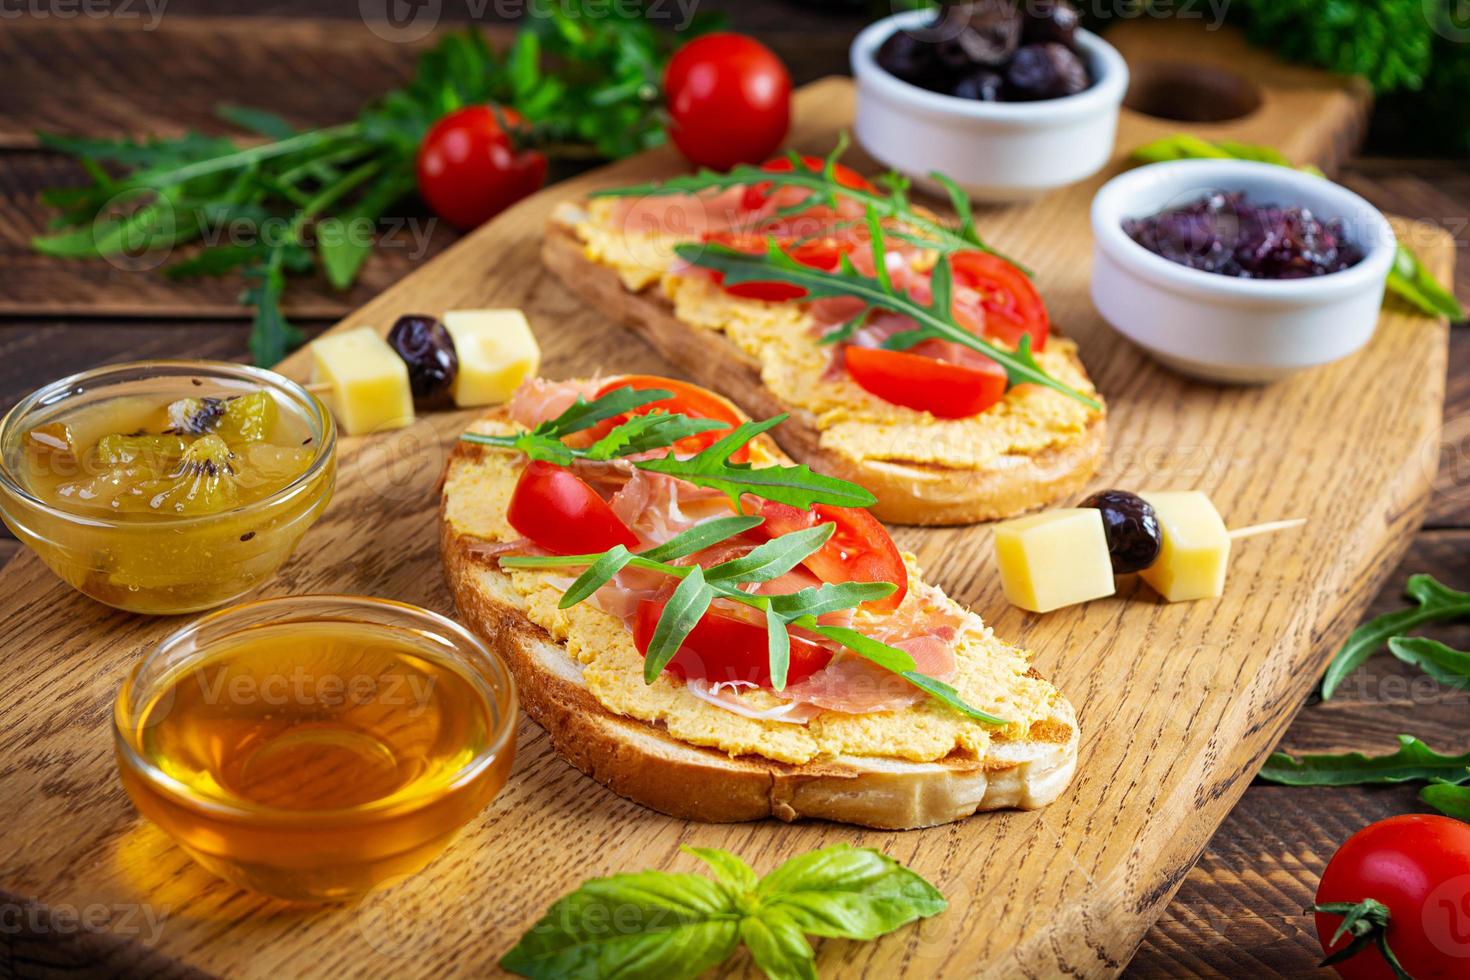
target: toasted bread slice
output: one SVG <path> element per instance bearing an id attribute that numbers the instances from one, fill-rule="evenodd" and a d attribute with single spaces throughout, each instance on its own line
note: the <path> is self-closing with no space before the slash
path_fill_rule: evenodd
<path id="1" fill-rule="evenodd" d="M 933 702 L 883 714 L 883 747 L 909 724 L 924 737 L 962 727 L 978 750 L 930 748 L 931 759 L 886 754 L 872 746 L 792 757 L 788 742 L 793 733 L 806 737 L 803 726 L 745 719 L 702 702 L 667 674 L 646 688 L 636 665 L 625 688 L 636 698 L 647 697 L 654 708 L 630 707 L 610 695 L 625 696 L 607 679 L 638 655 L 620 620 L 587 605 L 560 612 L 537 572 L 506 573 L 484 546 L 515 536 L 502 517 L 523 456 L 461 441 L 448 460 L 441 510 L 441 547 L 446 576 L 463 623 L 493 647 L 511 666 L 525 710 L 548 732 L 557 751 L 577 767 L 625 797 L 670 815 L 709 822 L 819 818 L 889 829 L 929 826 L 1000 808 L 1036 808 L 1052 802 L 1069 783 L 1076 765 L 1078 734 L 1073 707 L 1032 669 L 1025 654 L 995 638 L 971 613 L 964 642 L 1001 665 L 999 673 L 1016 690 L 999 692 L 998 703 L 1029 704 L 1026 721 L 999 730 L 970 721 Z M 473 427 L 486 431 L 505 431 L 504 413 L 492 412 Z M 832 725 L 876 725 L 873 715 L 834 718 Z M 754 737 L 776 748 L 742 752 L 739 742 Z M 911 590 L 927 590 L 950 604 L 937 589 L 911 580 Z M 835 713 L 826 712 L 810 723 L 816 726 Z M 720 725 L 734 730 L 732 744 Z M 780 458 L 772 445 L 766 459 Z"/>
<path id="2" fill-rule="evenodd" d="M 1089 411 L 1056 391 L 1014 389 L 1000 405 L 971 420 L 947 421 L 879 401 L 847 381 L 840 382 L 851 407 L 823 405 L 817 411 L 773 391 L 772 381 L 807 392 L 832 384 L 811 361 L 815 346 L 802 325 L 786 331 L 799 349 L 789 358 L 760 348 L 769 339 L 774 308 L 799 306 L 723 297 L 722 311 L 700 310 L 698 325 L 680 317 L 698 304 L 688 295 L 700 285 L 668 271 L 668 243 L 637 243 L 624 253 L 583 239 L 594 225 L 585 206 L 565 203 L 554 213 L 543 243 L 543 261 L 566 285 L 588 303 L 632 329 L 700 384 L 725 394 L 755 417 L 789 413 L 793 420 L 781 427 L 780 444 L 790 455 L 812 467 L 863 485 L 879 499 L 870 511 L 888 523 L 951 526 L 1007 517 L 1045 505 L 1079 490 L 1096 471 L 1105 445 L 1105 413 Z M 1048 363 L 1075 385 L 1092 393 L 1091 383 L 1073 345 L 1061 338 L 1049 344 Z M 734 340 L 722 316 L 742 309 L 763 321 Z"/>

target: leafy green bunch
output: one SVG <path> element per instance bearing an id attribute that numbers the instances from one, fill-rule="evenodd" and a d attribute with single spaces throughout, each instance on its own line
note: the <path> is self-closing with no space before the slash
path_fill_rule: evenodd
<path id="1" fill-rule="evenodd" d="M 585 0 L 558 0 L 541 17 L 528 16 L 507 53 L 499 56 L 476 30 L 450 34 L 420 56 L 412 81 L 366 106 L 355 121 L 300 132 L 277 114 L 223 105 L 219 117 L 265 142 L 245 143 L 193 133 L 174 139 L 102 140 L 40 134 L 43 147 L 76 156 L 92 180 L 82 187 L 49 190 L 42 198 L 59 211 L 52 232 L 32 240 L 38 253 L 67 258 L 105 258 L 156 252 L 204 239 L 208 247 L 164 270 L 173 279 L 241 273 L 246 286 L 240 300 L 255 310 L 249 346 L 256 364 L 274 364 L 302 339 L 281 310 L 287 275 L 321 270 L 334 289 L 350 288 L 373 247 L 377 222 L 416 187 L 415 162 L 419 144 L 435 121 L 458 108 L 485 103 L 514 108 L 526 121 L 512 133 L 519 142 L 545 147 L 554 155 L 618 157 L 656 145 L 664 139 L 659 79 L 674 40 L 625 4 L 587 16 Z"/>
<path id="2" fill-rule="evenodd" d="M 1416 605 L 1369 620 L 1353 632 L 1335 655 L 1322 682 L 1322 698 L 1330 701 L 1348 676 L 1385 646 L 1395 658 L 1419 669 L 1443 685 L 1460 690 L 1470 690 L 1470 652 L 1462 652 L 1427 637 L 1405 635 L 1410 631 L 1428 624 L 1470 618 L 1470 593 L 1452 590 L 1425 573 L 1410 577 L 1405 590 Z M 1438 753 L 1413 736 L 1400 735 L 1398 751 L 1374 758 L 1358 752 L 1330 755 L 1308 755 L 1298 759 L 1275 752 L 1259 775 L 1267 781 L 1296 786 L 1338 786 L 1427 782 L 1420 799 L 1444 813 L 1470 822 L 1470 754 L 1448 755 Z"/>
<path id="3" fill-rule="evenodd" d="M 915 920 L 942 913 L 948 906 L 940 891 L 922 877 L 876 850 L 839 844 L 792 858 L 761 878 L 737 855 L 723 850 L 685 846 L 681 849 L 706 863 L 716 876 L 652 871 L 592 879 L 556 902 L 500 961 L 501 968 L 525 977 L 582 980 L 618 976 L 654 976 L 671 980 L 693 978 L 727 960 L 743 942 L 759 968 L 774 980 L 816 980 L 815 957 L 806 935 L 864 941 L 877 938 Z"/>
<path id="4" fill-rule="evenodd" d="M 785 419 L 784 415 L 760 422 L 745 422 L 688 460 L 653 451 L 671 448 L 680 438 L 726 426 L 671 413 L 626 416 L 635 409 L 673 397 L 667 390 L 622 387 L 589 402 L 580 398 L 559 416 L 513 436 L 466 432 L 462 440 L 525 453 L 532 459 L 564 465 L 580 460 L 603 462 L 620 459 L 637 468 L 674 477 L 727 494 L 737 514 L 700 523 L 658 545 L 636 553 L 621 544 L 598 554 L 501 557 L 502 567 L 529 569 L 584 568 L 558 601 L 563 610 L 587 600 L 627 567 L 660 573 L 677 582 L 661 614 L 645 654 L 645 683 L 653 684 L 716 600 L 750 607 L 765 619 L 770 674 L 775 691 L 785 690 L 790 660 L 790 630 L 794 628 L 822 637 L 893 674 L 967 716 L 989 724 L 1004 725 L 1008 722 L 968 705 L 952 686 L 919 672 L 911 654 L 849 628 L 823 624 L 819 617 L 887 598 L 897 590 L 894 582 L 825 583 L 787 594 L 756 595 L 745 588 L 775 580 L 796 568 L 827 544 L 836 528 L 829 522 L 772 537 L 740 556 L 705 568 L 683 560 L 722 543 L 735 541 L 764 523 L 763 517 L 742 514 L 742 499 L 746 494 L 806 510 L 815 505 L 868 506 L 875 498 L 856 484 L 814 473 L 804 465 L 759 467 L 729 461 L 733 453 Z M 610 420 L 622 420 L 585 449 L 567 446 L 564 439 Z"/>
<path id="5" fill-rule="evenodd" d="M 967 196 L 950 178 L 935 171 L 930 177 L 947 189 L 958 222 L 952 226 L 913 206 L 907 196 L 907 182 L 894 173 L 883 179 L 886 193 L 841 183 L 835 167 L 847 144 L 845 134 L 817 168 L 811 167 L 798 153 L 788 154 L 792 169 L 777 172 L 742 164 L 723 174 L 707 170 L 662 181 L 603 191 L 600 196 L 631 197 L 709 193 L 739 186 L 793 187 L 808 192 L 800 201 L 774 212 L 768 220 L 773 223 L 823 204 L 835 210 L 841 198 L 863 205 L 866 240 L 873 251 L 874 276 L 859 273 L 846 254 L 840 255 L 837 269 L 829 271 L 802 264 L 789 255 L 774 235 L 768 235 L 765 253 L 742 252 L 717 243 L 682 243 L 674 251 L 684 261 L 719 272 L 727 284 L 775 281 L 802 288 L 804 301 L 832 297 L 861 299 L 862 309 L 843 325 L 826 334 L 823 342 L 834 343 L 850 338 L 872 311 L 882 308 L 914 319 L 915 328 L 897 333 L 883 342 L 886 349 L 905 350 L 931 338 L 956 343 L 984 354 L 1005 368 L 1010 385 L 1029 383 L 1052 388 L 1097 411 L 1102 405 L 1094 398 L 1049 375 L 1036 361 L 1027 335 L 1013 351 L 992 343 L 958 323 L 952 310 L 953 278 L 950 256 L 959 251 L 992 250 L 979 239 Z M 892 282 L 886 263 L 885 237 L 903 241 L 939 252 L 931 277 L 930 303 L 921 303 Z"/>

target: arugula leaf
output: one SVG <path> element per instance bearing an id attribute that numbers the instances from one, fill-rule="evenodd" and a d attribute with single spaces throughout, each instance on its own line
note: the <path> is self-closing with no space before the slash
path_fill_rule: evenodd
<path id="1" fill-rule="evenodd" d="M 1334 657 L 1324 677 L 1321 694 L 1324 700 L 1331 699 L 1343 680 L 1380 649 L 1390 638 L 1427 623 L 1448 621 L 1470 616 L 1470 594 L 1450 589 L 1425 573 L 1411 576 L 1406 586 L 1406 593 L 1417 603 L 1417 607 L 1383 615 L 1359 626 L 1350 636 Z"/>
<path id="2" fill-rule="evenodd" d="M 790 661 L 790 635 L 785 618 L 768 606 L 765 612 L 768 648 L 768 668 L 773 689 L 778 692 L 784 691 L 788 680 Z"/>
<path id="3" fill-rule="evenodd" d="M 757 890 L 763 909 L 780 909 L 805 933 L 831 938 L 870 940 L 917 919 L 938 914 L 948 907 L 941 893 L 922 877 L 878 851 L 843 843 L 790 859 L 762 879 Z"/>
<path id="4" fill-rule="evenodd" d="M 618 544 L 596 559 L 568 588 L 559 602 L 558 608 L 567 609 L 589 598 L 631 562 L 634 556 L 624 545 Z"/>
<path id="5" fill-rule="evenodd" d="M 1395 636 L 1390 638 L 1387 645 L 1391 653 L 1402 662 L 1417 667 L 1443 685 L 1463 690 L 1470 690 L 1470 653 L 1457 651 L 1440 642 L 1428 638 Z"/>
<path id="6" fill-rule="evenodd" d="M 764 522 L 764 518 L 755 516 L 732 516 L 710 520 L 697 524 L 660 545 L 641 553 L 642 557 L 657 562 L 665 562 L 690 555 L 756 527 Z"/>
<path id="7" fill-rule="evenodd" d="M 610 431 L 586 450 L 585 458 L 602 461 L 675 445 L 680 439 L 726 427 L 726 423 L 716 420 L 691 418 L 680 414 L 649 413 L 635 416 Z"/>
<path id="8" fill-rule="evenodd" d="M 645 683 L 652 684 L 677 653 L 690 632 L 707 610 L 715 594 L 707 587 L 701 568 L 696 565 L 691 567 L 667 602 L 645 653 L 644 671 Z"/>
<path id="9" fill-rule="evenodd" d="M 1423 789 L 1419 795 L 1422 801 L 1449 816 L 1470 822 L 1470 786 L 1460 785 L 1470 781 L 1470 770 L 1456 782 L 1437 781 Z"/>
<path id="10" fill-rule="evenodd" d="M 296 135 L 299 130 L 278 114 L 264 110 L 231 104 L 221 104 L 215 107 L 215 113 L 223 120 L 248 131 L 271 140 L 281 140 Z"/>
<path id="11" fill-rule="evenodd" d="M 1387 784 L 1436 779 L 1444 779 L 1456 783 L 1470 781 L 1470 753 L 1453 757 L 1439 754 L 1411 735 L 1399 735 L 1399 751 L 1389 755 L 1370 757 L 1358 752 L 1340 754 L 1306 755 L 1298 759 L 1281 752 L 1273 753 L 1258 775 L 1269 782 L 1294 786 L 1341 786 Z"/>
<path id="12" fill-rule="evenodd" d="M 556 438 L 561 438 L 592 427 L 600 423 L 654 402 L 665 400 L 673 397 L 671 392 L 661 389 L 637 390 L 629 385 L 614 390 L 589 402 L 579 396 L 576 402 L 555 418 L 542 423 L 533 431 L 538 435 Z"/>
<path id="13" fill-rule="evenodd" d="M 824 583 L 819 586 L 804 588 L 793 594 L 768 596 L 770 609 L 791 621 L 803 616 L 819 617 L 825 614 L 855 607 L 867 602 L 879 601 L 893 594 L 897 588 L 896 584 L 884 582 L 846 582 L 842 583 Z"/>
<path id="14" fill-rule="evenodd" d="M 693 978 L 727 958 L 737 946 L 741 914 L 729 889 L 700 875 L 651 871 L 590 880 L 554 904 L 500 961 L 501 968 L 526 977 L 601 980 L 606 977 L 645 975 L 674 978 Z"/>
<path id="15" fill-rule="evenodd" d="M 743 939 L 757 965 L 769 977 L 781 980 L 816 980 L 814 953 L 805 935 L 869 941 L 914 921 L 943 912 L 948 907 L 941 893 L 919 875 L 879 852 L 843 843 L 793 858 L 762 879 L 740 857 L 722 850 L 684 845 L 680 848 L 709 865 L 719 881 L 697 875 L 652 871 L 593 879 L 557 901 L 499 962 L 505 970 L 532 978 L 596 978 L 632 976 L 692 978 L 725 960 Z"/>
<path id="16" fill-rule="evenodd" d="M 706 579 L 713 581 L 728 579 L 751 583 L 769 582 L 789 572 L 825 545 L 837 528 L 835 524 L 829 522 L 778 536 L 762 543 L 743 556 L 712 566 L 705 571 Z"/>
<path id="17" fill-rule="evenodd" d="M 988 356 L 1006 369 L 1009 385 L 1032 383 L 1056 390 L 1097 411 L 1102 403 L 1047 374 L 1033 358 L 1027 336 L 1014 352 L 1000 347 L 974 334 L 955 321 L 951 308 L 924 304 L 876 278 L 862 275 L 846 260 L 831 272 L 803 265 L 784 253 L 772 239 L 764 254 L 750 254 L 712 243 L 675 245 L 675 252 L 683 261 L 720 272 L 727 283 L 737 284 L 755 281 L 778 281 L 805 288 L 807 298 L 850 297 L 862 300 L 870 305 L 905 315 L 916 321 L 917 328 L 890 337 L 884 346 L 901 350 L 927 339 L 939 339 L 961 344 Z M 949 259 L 941 255 L 934 274 L 947 277 L 949 270 L 938 271 Z"/>

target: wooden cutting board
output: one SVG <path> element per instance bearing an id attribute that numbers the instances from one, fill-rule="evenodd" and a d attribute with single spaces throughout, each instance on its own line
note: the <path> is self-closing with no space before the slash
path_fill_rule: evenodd
<path id="1" fill-rule="evenodd" d="M 1107 976 L 1119 972 L 1314 683 L 1326 659 L 1409 543 L 1434 473 L 1447 348 L 1445 324 L 1391 307 L 1370 346 L 1353 358 L 1267 388 L 1226 388 L 1190 382 L 1159 369 L 1101 323 L 1089 305 L 1087 202 L 1105 175 L 1027 206 L 981 211 L 981 233 L 1033 267 L 1056 321 L 1081 342 L 1084 359 L 1111 407 L 1109 457 L 1093 487 L 1205 489 L 1232 525 L 1303 515 L 1305 529 L 1239 545 L 1223 600 L 1168 606 L 1131 581 L 1115 597 L 1038 618 L 1006 605 L 991 563 L 991 528 L 898 529 L 896 537 L 955 598 L 973 605 L 1004 637 L 1024 644 L 1080 711 L 1083 739 L 1077 780 L 1055 805 L 1038 812 L 985 815 L 941 828 L 893 833 L 824 824 L 697 825 L 667 818 L 619 798 L 556 757 L 538 727 L 523 721 L 514 776 L 505 790 L 430 869 L 348 906 L 298 910 L 220 884 L 133 812 L 115 776 L 108 730 L 113 693 L 138 653 L 179 622 L 112 612 L 69 591 L 28 553 L 0 570 L 6 668 L 0 676 L 0 797 L 10 801 L 0 856 L 0 890 L 26 907 L 6 910 L 0 973 L 85 966 L 97 972 L 222 973 L 234 976 L 482 976 L 553 900 L 589 876 L 647 868 L 695 869 L 678 845 L 722 846 L 743 855 L 762 873 L 793 854 L 841 840 L 879 848 L 931 878 L 950 899 L 950 911 L 868 945 L 827 940 L 817 947 L 822 975 Z M 436 482 L 447 447 L 468 420 L 465 413 L 437 413 L 392 436 L 343 440 L 338 497 L 265 595 L 337 591 L 390 597 L 453 612 L 438 570 Z M 675 173 L 674 155 L 656 151 L 551 188 L 481 229 L 344 321 L 386 329 L 399 314 L 491 305 L 524 307 L 544 347 L 547 375 L 670 370 L 648 347 L 568 294 L 538 263 L 540 229 L 555 202 L 606 186 Z M 1293 74 L 1294 85 L 1269 89 L 1250 117 L 1193 131 L 1278 145 L 1295 159 L 1329 162 L 1362 113 L 1362 94 L 1349 84 Z M 800 92 L 793 144 L 821 152 L 851 120 L 853 91 L 846 80 L 826 80 Z M 1448 277 L 1454 251 L 1442 231 L 1399 224 L 1437 276 Z M 1124 113 L 1118 154 L 1176 124 Z M 1258 80 L 1262 56 L 1242 49 L 1236 65 Z M 300 353 L 282 369 L 304 377 Z M 753 972 L 742 953 L 729 972 Z"/>

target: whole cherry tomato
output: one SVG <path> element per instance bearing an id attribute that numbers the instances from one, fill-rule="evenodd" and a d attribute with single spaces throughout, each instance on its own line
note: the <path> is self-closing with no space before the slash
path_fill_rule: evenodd
<path id="1" fill-rule="evenodd" d="M 1359 937 L 1351 932 L 1333 941 L 1346 916 L 1344 909 L 1371 900 L 1379 904 L 1359 921 L 1365 942 L 1357 953 L 1332 965 L 1344 980 L 1394 980 L 1395 974 L 1378 947 L 1380 936 L 1408 974 L 1418 980 L 1445 980 L 1470 976 L 1470 824 L 1439 815 L 1408 814 L 1376 822 L 1349 838 L 1329 861 L 1318 888 L 1316 924 L 1323 951 L 1331 955 L 1346 950 Z"/>
<path id="2" fill-rule="evenodd" d="M 500 121 L 514 128 L 522 122 L 522 117 L 512 109 L 479 105 L 461 108 L 439 119 L 429 130 L 419 148 L 416 165 L 418 186 L 422 198 L 438 216 L 462 230 L 472 229 L 540 188 L 545 181 L 547 166 L 546 155 L 532 150 L 518 151 Z"/>
<path id="3" fill-rule="evenodd" d="M 664 87 L 671 120 L 670 135 L 675 145 L 692 164 L 724 170 L 738 163 L 757 163 L 769 157 L 779 146 L 789 130 L 791 80 L 784 65 L 768 48 L 748 36 L 731 33 L 713 33 L 693 40 L 674 53 L 665 72 Z"/>

